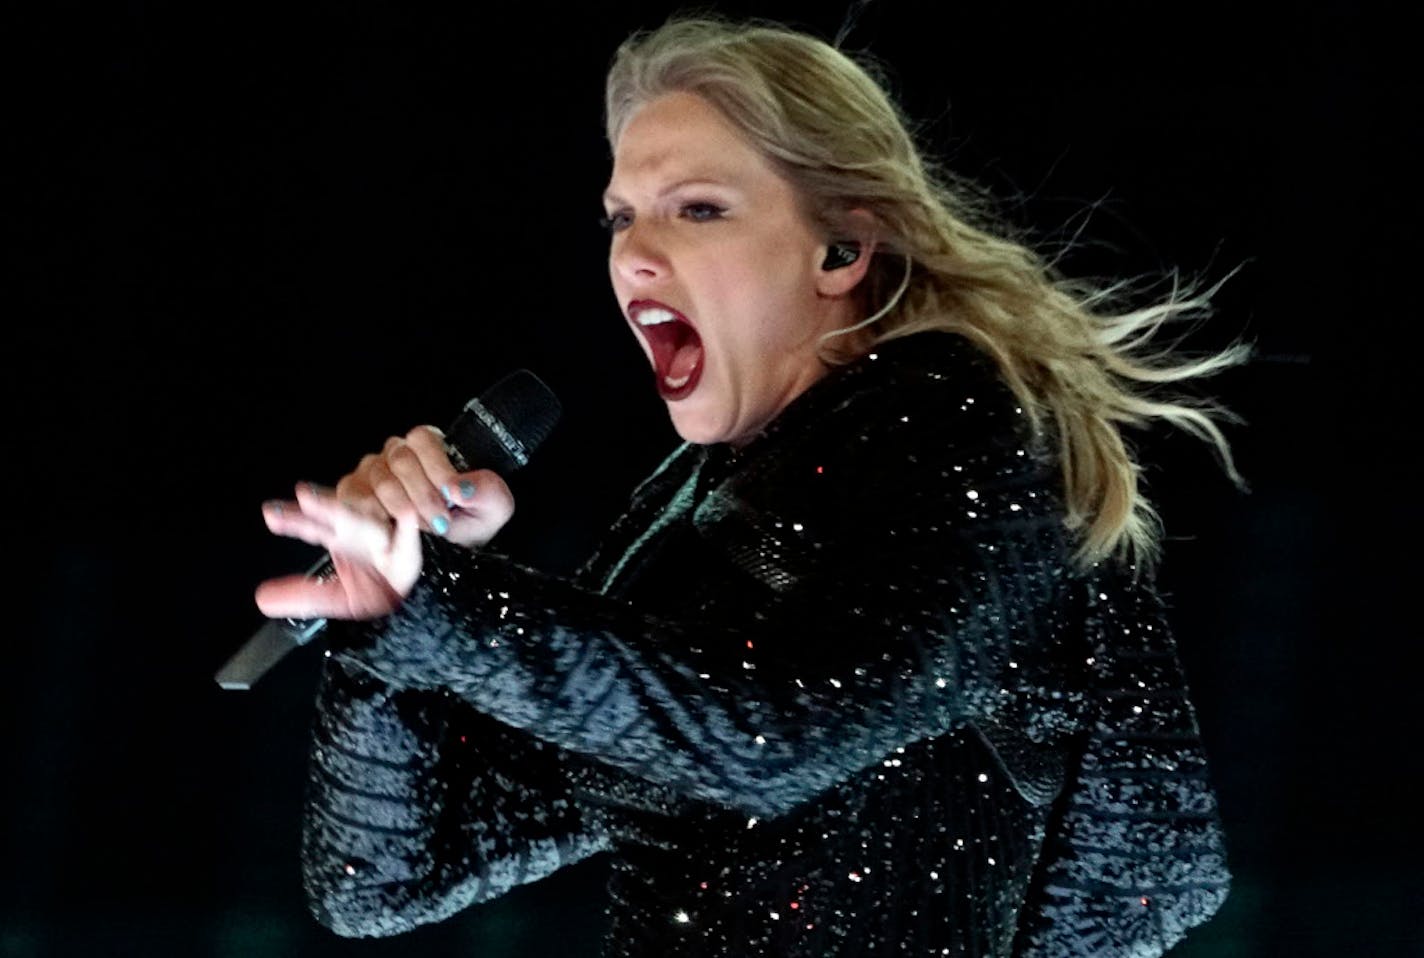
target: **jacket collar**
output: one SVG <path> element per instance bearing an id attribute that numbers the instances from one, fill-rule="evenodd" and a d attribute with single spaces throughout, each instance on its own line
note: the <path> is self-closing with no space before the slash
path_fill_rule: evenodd
<path id="1" fill-rule="evenodd" d="M 739 450 L 727 442 L 698 447 L 686 442 L 676 455 L 689 454 L 699 461 L 703 475 L 720 477 L 776 446 L 780 437 L 793 435 L 822 416 L 837 409 L 856 394 L 868 388 L 893 384 L 896 380 L 921 374 L 937 378 L 997 376 L 993 360 L 962 335 L 945 330 L 923 330 L 876 344 L 867 354 L 843 366 L 835 367 L 792 400 L 768 425 Z"/>

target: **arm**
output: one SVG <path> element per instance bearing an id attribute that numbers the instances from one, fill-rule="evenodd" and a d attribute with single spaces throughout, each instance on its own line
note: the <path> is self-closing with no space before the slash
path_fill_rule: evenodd
<path id="1" fill-rule="evenodd" d="M 693 616 L 656 616 L 489 553 L 469 555 L 427 537 L 424 574 L 398 611 L 369 627 L 367 641 L 340 652 L 352 664 L 399 686 L 448 689 L 498 721 L 695 797 L 765 816 L 782 814 L 904 745 L 972 721 L 1021 715 L 1032 738 L 1050 737 L 1074 725 L 1073 702 L 1055 684 L 1064 674 L 1053 659 L 1063 651 L 1054 641 L 1064 559 L 1060 512 L 1044 465 L 1018 452 L 1012 433 L 997 427 L 966 449 L 966 416 L 888 427 L 870 443 L 875 456 L 851 453 L 836 463 L 841 488 L 859 511 L 818 506 L 815 522 L 829 524 L 832 560 L 742 626 L 714 625 Z"/>
<path id="2" fill-rule="evenodd" d="M 495 897 L 599 850 L 605 844 L 596 823 L 585 824 L 568 796 L 552 748 L 491 721 L 444 694 L 400 690 L 328 656 L 317 693 L 302 830 L 302 876 L 310 911 L 319 922 L 344 936 L 385 936 L 448 917 L 469 905 Z M 406 539 L 419 557 L 418 527 L 434 528 L 467 546 L 486 543 L 511 516 L 514 501 L 502 478 L 486 469 L 460 475 L 449 462 L 440 432 L 419 426 L 404 439 L 394 438 L 339 482 L 334 496 L 351 515 L 363 516 L 388 539 Z M 263 584 L 258 593 L 316 593 L 347 614 L 381 606 L 392 590 L 389 573 L 403 557 L 386 547 L 382 575 L 337 557 L 346 587 L 365 581 L 371 588 L 338 595 L 328 584 L 296 576 Z M 264 503 L 269 525 L 314 542 L 322 524 L 297 508 L 303 498 L 314 506 L 324 498 L 314 486 L 300 484 L 297 503 Z M 348 518 L 329 509 L 316 513 L 339 525 Z M 392 520 L 400 534 L 390 535 Z"/>
<path id="3" fill-rule="evenodd" d="M 302 836 L 302 870 L 309 906 L 316 920 L 342 936 L 386 936 L 446 918 L 467 906 L 493 898 L 601 849 L 601 840 L 585 828 L 564 789 L 548 746 L 497 725 L 446 694 L 394 689 L 369 674 L 327 658 L 318 693 Z"/>

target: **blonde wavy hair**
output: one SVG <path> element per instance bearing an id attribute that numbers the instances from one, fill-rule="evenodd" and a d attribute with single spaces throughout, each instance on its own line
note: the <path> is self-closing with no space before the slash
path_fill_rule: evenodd
<path id="1" fill-rule="evenodd" d="M 821 40 L 766 20 L 734 22 L 704 15 L 674 18 L 655 30 L 636 33 L 618 47 L 606 80 L 607 141 L 615 148 L 623 128 L 640 107 L 666 92 L 694 92 L 710 103 L 795 186 L 804 213 L 831 239 L 852 236 L 844 214 L 860 207 L 878 220 L 875 252 L 857 303 L 866 319 L 822 338 L 821 359 L 842 366 L 888 340 L 931 329 L 959 332 L 991 356 L 1029 416 L 1035 439 L 1056 441 L 1062 470 L 1067 527 L 1077 544 L 1072 560 L 1083 569 L 1110 555 L 1131 565 L 1134 574 L 1160 560 L 1161 518 L 1139 489 L 1140 468 L 1120 430 L 1163 419 L 1212 444 L 1232 481 L 1246 490 L 1215 418 L 1241 423 L 1240 418 L 1211 400 L 1153 394 L 1159 385 L 1207 375 L 1247 360 L 1252 348 L 1240 342 L 1205 358 L 1175 361 L 1171 349 L 1149 350 L 1149 343 L 1165 322 L 1208 315 L 1210 299 L 1231 274 L 1204 292 L 1173 279 L 1167 298 L 1144 308 L 1112 310 L 1135 285 L 1128 279 L 1102 286 L 1061 276 L 1053 265 L 994 221 L 989 194 L 922 156 L 874 61 L 860 62 Z"/>

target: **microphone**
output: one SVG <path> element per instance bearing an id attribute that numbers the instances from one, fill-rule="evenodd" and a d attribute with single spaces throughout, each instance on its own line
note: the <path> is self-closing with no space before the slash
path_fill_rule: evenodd
<path id="1" fill-rule="evenodd" d="M 478 468 L 492 469 L 503 477 L 525 466 L 533 452 L 551 433 L 561 413 L 561 404 L 551 390 L 531 372 L 522 369 L 508 375 L 466 404 L 445 434 L 446 452 L 458 471 L 465 472 Z M 326 627 L 327 619 L 269 619 L 213 677 L 224 690 L 247 690 L 290 651 L 309 642 Z M 329 555 L 322 558 L 306 573 L 310 578 L 331 574 L 333 567 Z"/>

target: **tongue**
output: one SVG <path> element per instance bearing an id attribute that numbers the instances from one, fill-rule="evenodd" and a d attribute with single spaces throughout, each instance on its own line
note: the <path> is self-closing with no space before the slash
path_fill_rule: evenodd
<path id="1" fill-rule="evenodd" d="M 696 332 L 689 324 L 681 322 L 670 322 L 649 327 L 647 331 L 660 380 L 670 378 L 675 381 L 692 373 L 702 358 L 702 342 Z"/>
<path id="2" fill-rule="evenodd" d="M 673 357 L 665 375 L 675 381 L 685 376 L 689 375 L 701 359 L 702 353 L 701 343 L 696 337 L 692 337 L 689 341 L 679 347 Z"/>

